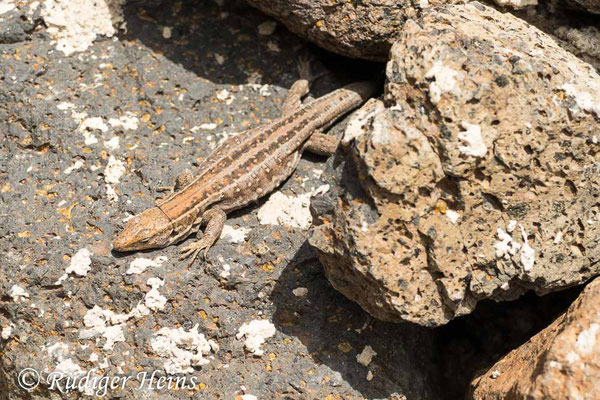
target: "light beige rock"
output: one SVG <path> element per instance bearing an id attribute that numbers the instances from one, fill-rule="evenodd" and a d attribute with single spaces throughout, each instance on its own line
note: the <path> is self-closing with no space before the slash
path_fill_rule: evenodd
<path id="1" fill-rule="evenodd" d="M 494 399 L 515 400 L 519 399 L 538 400 L 587 400 L 598 399 L 600 391 L 600 297 L 600 278 L 590 283 L 568 310 L 544 330 L 532 338 L 526 343 L 510 353 L 472 382 L 471 398 L 477 400 L 490 400 Z"/>
<path id="2" fill-rule="evenodd" d="M 503 7 L 506 7 L 514 9 L 521 9 L 533 6 L 537 6 L 538 2 L 537 0 L 494 0 L 495 3 Z"/>
<path id="3" fill-rule="evenodd" d="M 311 240 L 334 287 L 378 318 L 393 321 L 409 321 L 428 326 L 442 325 L 460 315 L 470 313 L 480 299 L 511 300 L 532 289 L 541 294 L 580 284 L 599 272 L 599 196 L 600 77 L 593 68 L 559 47 L 552 38 L 510 14 L 504 14 L 477 2 L 430 12 L 417 22 L 408 22 L 393 47 L 387 67 L 385 103 L 370 101 L 348 125 L 346 142 L 352 161 L 333 170 L 328 209 L 319 198 L 312 203 L 317 225 Z"/>
<path id="4" fill-rule="evenodd" d="M 326 49 L 347 56 L 382 61 L 386 61 L 390 47 L 405 21 L 409 18 L 415 18 L 420 14 L 421 10 L 438 5 L 457 2 L 460 0 L 422 0 L 410 2 L 402 2 L 395 0 L 363 1 L 337 1 L 333 3 L 329 0 L 248 0 L 248 2 L 268 14 L 273 16 L 281 21 L 293 32 L 313 42 Z"/>

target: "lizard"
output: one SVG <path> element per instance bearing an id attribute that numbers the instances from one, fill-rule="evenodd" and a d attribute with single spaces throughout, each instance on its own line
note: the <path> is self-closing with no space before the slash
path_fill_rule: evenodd
<path id="1" fill-rule="evenodd" d="M 340 139 L 322 132 L 342 116 L 358 107 L 375 94 L 378 86 L 375 81 L 361 81 L 349 84 L 302 105 L 302 98 L 308 94 L 310 85 L 306 66 L 300 65 L 300 79 L 293 83 L 283 103 L 281 116 L 268 123 L 245 131 L 229 138 L 217 147 L 199 166 L 196 175 L 187 169 L 177 177 L 171 193 L 156 205 L 129 219 L 121 233 L 113 240 L 113 249 L 118 252 L 133 251 L 165 247 L 182 241 L 197 231 L 197 240 L 181 248 L 180 260 L 191 256 L 189 264 L 193 263 L 200 251 L 204 250 L 203 258 L 220 236 L 228 213 L 252 203 L 273 191 L 293 173 L 304 150 L 323 155 L 331 155 L 336 151 Z M 205 225 L 204 233 L 200 228 Z"/>

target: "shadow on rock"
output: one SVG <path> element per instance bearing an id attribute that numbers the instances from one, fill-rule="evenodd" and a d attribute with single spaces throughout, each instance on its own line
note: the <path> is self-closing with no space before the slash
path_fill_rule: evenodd
<path id="1" fill-rule="evenodd" d="M 275 85 L 287 88 L 297 79 L 297 62 L 299 57 L 318 59 L 336 76 L 321 75 L 319 85 L 315 85 L 316 95 L 322 95 L 346 82 L 362 79 L 371 79 L 380 73 L 382 64 L 345 58 L 322 50 L 290 33 L 284 26 L 240 0 L 228 2 L 222 6 L 212 1 L 191 1 L 174 2 L 157 0 L 146 2 L 136 1 L 128 2 L 124 10 L 127 32 L 124 39 L 137 41 L 200 77 L 217 84 L 246 84 L 250 82 Z M 316 76 L 319 68 L 312 68 Z"/>
<path id="2" fill-rule="evenodd" d="M 515 301 L 498 303 L 491 301 L 481 302 L 472 314 L 457 319 L 442 327 L 435 329 L 436 337 L 436 353 L 440 357 L 438 364 L 440 371 L 441 385 L 445 388 L 442 399 L 452 400 L 464 397 L 469 384 L 474 377 L 490 367 L 503 356 L 524 343 L 544 328 L 569 307 L 581 291 L 582 287 L 576 287 L 564 291 L 552 293 L 541 297 L 530 292 Z"/>
<path id="3" fill-rule="evenodd" d="M 316 363 L 326 365 L 366 398 L 387 398 L 396 394 L 411 399 L 438 399 L 434 360 L 433 331 L 416 325 L 387 323 L 375 320 L 356 304 L 348 300 L 331 287 L 318 260 L 306 241 L 294 258 L 283 271 L 271 296 L 275 306 L 274 322 L 279 331 L 298 338 Z M 373 356 L 369 363 L 369 352 Z M 329 384 L 336 385 L 333 379 Z"/>

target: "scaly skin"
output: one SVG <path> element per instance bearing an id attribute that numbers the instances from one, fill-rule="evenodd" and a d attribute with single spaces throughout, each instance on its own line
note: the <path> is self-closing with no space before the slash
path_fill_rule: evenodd
<path id="1" fill-rule="evenodd" d="M 201 164 L 195 176 L 188 171 L 178 177 L 174 192 L 159 204 L 130 219 L 124 229 L 113 242 L 113 248 L 117 251 L 132 251 L 155 248 L 163 248 L 181 241 L 194 232 L 199 232 L 200 239 L 181 249 L 182 258 L 192 255 L 190 265 L 201 250 L 207 251 L 216 241 L 220 235 L 228 213 L 245 206 L 270 193 L 292 174 L 304 149 L 321 154 L 332 154 L 337 147 L 338 139 L 317 132 L 328 126 L 343 115 L 359 106 L 376 93 L 377 83 L 365 81 L 353 83 L 312 101 L 305 105 L 301 105 L 300 99 L 308 90 L 308 81 L 302 78 L 293 85 L 284 104 L 282 116 L 266 125 L 251 129 L 225 141 Z M 203 223 L 208 224 L 202 236 L 199 230 Z"/>

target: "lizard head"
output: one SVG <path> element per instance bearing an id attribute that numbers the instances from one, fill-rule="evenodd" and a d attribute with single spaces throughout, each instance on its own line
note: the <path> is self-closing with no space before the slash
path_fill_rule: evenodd
<path id="1" fill-rule="evenodd" d="M 172 235 L 173 229 L 169 219 L 158 207 L 148 209 L 128 220 L 126 226 L 113 242 L 113 249 L 120 252 L 140 250 L 165 247 L 173 241 Z"/>

